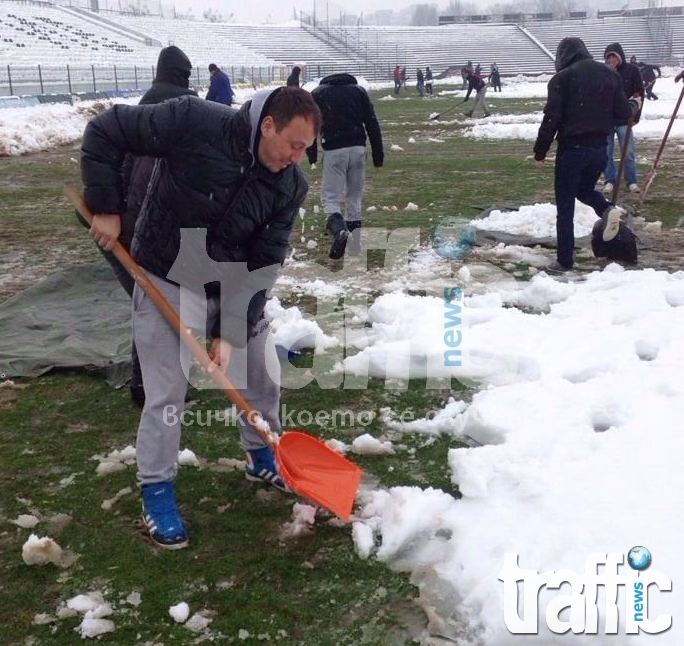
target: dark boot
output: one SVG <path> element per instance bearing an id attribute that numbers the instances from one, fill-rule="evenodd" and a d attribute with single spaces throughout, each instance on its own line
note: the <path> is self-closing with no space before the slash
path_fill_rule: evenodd
<path id="1" fill-rule="evenodd" d="M 145 395 L 140 364 L 135 345 L 133 342 L 131 355 L 132 367 L 132 372 L 130 386 L 130 392 L 132 401 L 137 405 L 142 408 L 145 402 Z"/>
<path id="2" fill-rule="evenodd" d="M 349 232 L 349 236 L 347 246 L 347 250 L 350 255 L 357 256 L 361 253 L 361 243 L 360 239 L 361 235 L 361 230 L 363 223 L 361 220 L 353 220 L 347 222 L 347 228 Z"/>
<path id="3" fill-rule="evenodd" d="M 334 213 L 328 216 L 326 228 L 328 232 L 333 238 L 329 256 L 332 259 L 339 259 L 343 257 L 345 252 L 346 247 L 349 236 L 349 231 L 341 213 Z"/>

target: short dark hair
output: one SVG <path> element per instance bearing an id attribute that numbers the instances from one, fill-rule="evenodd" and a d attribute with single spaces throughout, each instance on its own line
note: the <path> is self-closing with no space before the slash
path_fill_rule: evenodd
<path id="1" fill-rule="evenodd" d="M 267 103 L 264 116 L 271 116 L 275 123 L 276 131 L 280 131 L 290 123 L 292 119 L 299 116 L 314 123 L 316 135 L 320 132 L 322 118 L 320 110 L 312 96 L 307 90 L 291 86 L 279 88 L 271 95 Z"/>
<path id="2" fill-rule="evenodd" d="M 208 70 L 211 72 L 218 70 L 218 68 L 216 64 L 212 63 L 210 65 L 209 63 Z"/>

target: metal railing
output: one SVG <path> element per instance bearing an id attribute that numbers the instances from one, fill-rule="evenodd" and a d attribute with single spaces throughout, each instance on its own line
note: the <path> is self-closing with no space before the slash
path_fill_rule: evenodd
<path id="1" fill-rule="evenodd" d="M 58 66 L 49 66 L 37 65 L 33 66 L 7 65 L 0 73 L 0 96 L 12 96 L 62 94 L 76 95 L 106 91 L 117 91 L 149 88 L 156 73 L 155 66 L 74 66 L 70 65 Z M 229 75 L 233 83 L 237 85 L 245 83 L 256 87 L 277 83 L 284 83 L 289 72 L 288 66 L 259 67 L 233 66 L 222 68 Z M 209 85 L 209 72 L 199 67 L 194 70 L 190 83 L 196 87 L 204 87 Z"/>

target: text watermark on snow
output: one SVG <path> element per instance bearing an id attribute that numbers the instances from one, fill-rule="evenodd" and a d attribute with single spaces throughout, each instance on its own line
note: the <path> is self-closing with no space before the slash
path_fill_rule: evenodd
<path id="1" fill-rule="evenodd" d="M 287 404 L 281 404 L 280 419 L 284 429 L 315 424 L 324 427 L 364 427 L 369 425 L 376 416 L 375 411 L 366 410 L 356 411 L 345 409 L 320 410 L 312 411 L 304 409 L 300 410 L 288 410 Z M 249 414 L 244 411 L 238 411 L 235 406 L 226 409 L 214 410 L 186 409 L 180 412 L 175 405 L 166 405 L 163 410 L 163 423 L 168 426 L 173 426 L 179 423 L 183 426 L 194 426 L 209 427 L 215 425 L 231 426 L 240 422 L 254 425 L 262 417 L 256 410 Z"/>
<path id="2" fill-rule="evenodd" d="M 462 321 L 461 317 L 463 292 L 458 286 L 444 288 L 444 333 L 443 337 L 445 345 L 448 349 L 444 352 L 444 366 L 452 367 L 454 366 L 458 367 L 462 365 L 461 361 L 462 353 L 460 347 L 462 340 Z"/>
<path id="3" fill-rule="evenodd" d="M 503 567 L 498 577 L 504 584 L 504 621 L 510 633 L 517 634 L 538 634 L 539 595 L 542 588 L 559 589 L 563 583 L 570 583 L 571 595 L 558 594 L 547 603 L 545 614 L 546 624 L 553 633 L 563 634 L 567 632 L 593 634 L 598 633 L 599 611 L 597 603 L 598 586 L 604 586 L 605 609 L 604 614 L 605 634 L 618 634 L 619 612 L 617 605 L 618 588 L 625 585 L 625 634 L 636 634 L 640 631 L 651 634 L 663 633 L 672 626 L 672 616 L 663 614 L 652 620 L 648 615 L 649 587 L 656 587 L 661 592 L 672 592 L 672 581 L 664 574 L 655 570 L 645 571 L 651 563 L 651 551 L 641 546 L 635 546 L 628 552 L 627 561 L 631 568 L 624 575 L 617 572 L 624 562 L 624 555 L 620 553 L 590 553 L 586 559 L 585 572 L 578 574 L 570 570 L 551 571 L 541 574 L 534 570 L 523 570 L 518 565 L 518 553 L 506 553 Z M 561 613 L 569 608 L 569 620 L 561 620 Z M 517 597 L 519 589 L 523 599 Z"/>

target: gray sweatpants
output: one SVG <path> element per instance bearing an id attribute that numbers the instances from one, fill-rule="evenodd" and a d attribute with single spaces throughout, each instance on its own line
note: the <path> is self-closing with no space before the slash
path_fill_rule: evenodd
<path id="1" fill-rule="evenodd" d="M 477 108 L 481 106 L 485 114 L 489 112 L 489 108 L 488 107 L 485 99 L 488 87 L 486 84 L 483 88 L 476 93 L 475 99 L 472 111 L 474 113 Z"/>
<path id="2" fill-rule="evenodd" d="M 347 221 L 363 221 L 362 199 L 364 187 L 367 150 L 365 146 L 353 146 L 332 150 L 325 150 L 323 154 L 323 170 L 321 198 L 324 212 L 327 216 L 336 213 L 341 213 Z"/>
<path id="3" fill-rule="evenodd" d="M 136 284 L 132 300 L 134 337 L 141 365 L 145 394 L 145 402 L 138 429 L 136 449 L 139 481 L 141 485 L 173 480 L 177 472 L 183 417 L 191 356 L 190 351 L 143 290 Z M 279 433 L 281 429 L 279 417 L 280 389 L 280 366 L 267 321 L 261 320 L 257 326 L 244 349 L 233 348 L 228 375 L 246 400 L 269 424 L 273 431 Z M 184 289 L 181 309 L 181 288 L 147 272 L 149 277 L 163 293 L 181 317 L 186 326 L 195 330 L 203 337 L 205 333 L 208 307 L 206 297 Z M 242 443 L 245 450 L 261 448 L 266 445 L 255 429 L 241 417 L 239 421 Z M 218 433 L 231 431 L 223 423 L 214 421 Z M 214 304 L 209 302 L 210 315 Z"/>

